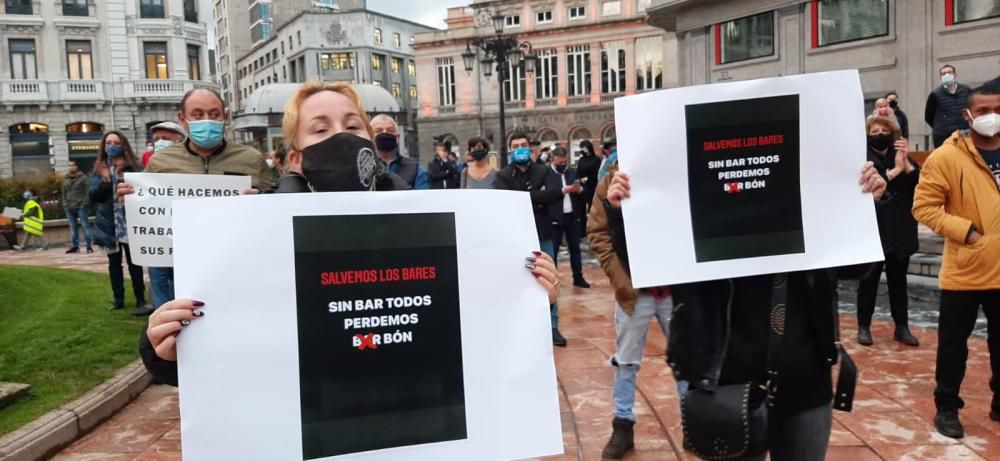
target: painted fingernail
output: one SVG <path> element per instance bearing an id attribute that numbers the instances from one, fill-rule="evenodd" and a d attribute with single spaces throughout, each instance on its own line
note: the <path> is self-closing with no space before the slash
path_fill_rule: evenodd
<path id="1" fill-rule="evenodd" d="M 533 264 L 526 264 L 525 267 L 530 270 L 535 270 L 536 268 L 537 267 Z"/>
<path id="2" fill-rule="evenodd" d="M 181 320 L 180 322 L 182 326 L 187 326 L 191 324 L 191 322 L 192 321 L 184 319 L 186 320 Z"/>
<path id="3" fill-rule="evenodd" d="M 199 310 L 196 310 L 192 312 L 195 317 L 200 317 L 204 315 L 204 312 Z"/>
<path id="4" fill-rule="evenodd" d="M 537 257 L 540 257 L 542 254 L 542 252 L 540 251 L 535 251 L 531 252 Z"/>
<path id="5" fill-rule="evenodd" d="M 542 277 L 541 276 L 541 274 L 533 272 L 532 271 L 532 275 L 536 278 Z"/>
<path id="6" fill-rule="evenodd" d="M 535 263 L 537 260 L 537 258 L 535 257 L 526 257 L 525 260 L 530 263 Z"/>
<path id="7" fill-rule="evenodd" d="M 193 300 L 192 305 L 196 307 L 201 307 L 205 305 L 205 303 L 201 301 L 194 301 Z"/>

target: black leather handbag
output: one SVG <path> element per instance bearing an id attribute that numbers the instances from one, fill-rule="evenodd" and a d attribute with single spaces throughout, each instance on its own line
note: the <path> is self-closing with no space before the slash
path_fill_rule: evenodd
<path id="1" fill-rule="evenodd" d="M 787 291 L 788 284 L 786 275 L 774 276 L 767 362 L 767 384 L 748 383 L 718 386 L 711 388 L 695 388 L 688 391 L 681 401 L 681 412 L 684 437 L 683 442 L 685 448 L 703 459 L 712 460 L 730 460 L 763 454 L 767 449 L 768 408 L 773 404 L 778 372 L 774 370 L 784 334 Z M 727 349 L 730 334 L 731 304 L 727 309 L 727 331 L 723 350 Z M 762 387 L 766 394 L 766 399 L 752 399 L 755 387 Z"/>

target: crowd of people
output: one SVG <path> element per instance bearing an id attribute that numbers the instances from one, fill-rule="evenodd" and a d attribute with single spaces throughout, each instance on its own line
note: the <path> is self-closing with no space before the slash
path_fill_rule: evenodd
<path id="1" fill-rule="evenodd" d="M 122 176 L 128 171 L 250 176 L 252 187 L 246 194 L 439 189 L 495 189 L 528 192 L 540 247 L 524 263 L 548 295 L 553 346 L 568 344 L 559 330 L 557 251 L 566 244 L 575 287 L 590 288 L 583 273 L 580 243 L 585 237 L 614 289 L 616 350 L 609 362 L 613 368 L 611 433 L 602 456 L 618 460 L 634 447 L 635 389 L 650 322 L 654 319 L 668 340 L 667 359 L 676 379 L 685 427 L 685 447 L 703 458 L 732 459 L 821 460 L 826 456 L 833 410 L 850 410 L 853 397 L 853 366 L 839 338 L 838 279 L 858 278 L 858 344 L 872 345 L 871 324 L 880 280 L 884 271 L 896 341 L 916 347 L 920 342 L 909 329 L 907 283 L 908 259 L 918 250 L 917 222 L 946 237 L 940 277 L 941 294 L 934 422 L 941 435 L 963 437 L 958 411 L 965 405 L 959 395 L 968 353 L 966 344 L 981 308 L 989 321 L 993 398 L 990 417 L 1000 422 L 1000 345 L 993 333 L 1000 325 L 1000 233 L 1000 77 L 975 90 L 958 83 L 954 66 L 941 67 L 942 84 L 928 96 L 924 119 L 933 129 L 935 150 L 921 166 L 909 156 L 909 122 L 894 91 L 878 101 L 866 120 L 867 162 L 860 165 L 859 193 L 872 194 L 885 261 L 851 268 L 832 268 L 636 289 L 631 282 L 621 205 L 632 196 L 629 174 L 618 169 L 616 140 L 544 147 L 518 131 L 507 141 L 508 164 L 499 171 L 489 164 L 490 142 L 481 136 L 469 139 L 461 163 L 449 143 L 437 143 L 434 157 L 426 166 L 400 153 L 400 129 L 391 117 L 380 115 L 370 120 L 350 84 L 306 82 L 286 105 L 282 129 L 288 148 L 265 156 L 251 148 L 224 140 L 227 113 L 221 96 L 209 89 L 190 90 L 181 103 L 177 123 L 164 123 L 152 128 L 151 155 L 136 156 L 123 133 L 106 132 L 93 172 L 88 176 L 71 165 L 63 190 L 63 202 L 74 230 L 70 253 L 81 251 L 76 229 L 83 229 L 87 253 L 95 243 L 107 253 L 115 310 L 124 307 L 123 258 L 130 273 L 138 315 L 151 315 L 139 345 L 144 364 L 159 382 L 177 385 L 176 335 L 206 314 L 204 302 L 174 298 L 172 268 L 149 268 L 152 303 L 147 303 L 141 267 L 133 265 L 129 254 L 123 198 L 134 191 Z M 30 190 L 25 192 L 25 235 L 42 238 L 43 213 Z M 735 420 L 736 427 L 763 424 L 765 429 L 730 442 L 724 428 Z M 86 230 L 88 204 L 95 204 L 97 224 L 93 236 Z M 719 456 L 719 440 L 743 450 Z M 831 370 L 840 361 L 841 374 L 835 393 Z M 579 149 L 580 158 L 573 167 L 569 149 Z M 737 403 L 730 408 L 723 397 L 733 395 Z M 360 156 L 368 148 L 375 156 Z"/>

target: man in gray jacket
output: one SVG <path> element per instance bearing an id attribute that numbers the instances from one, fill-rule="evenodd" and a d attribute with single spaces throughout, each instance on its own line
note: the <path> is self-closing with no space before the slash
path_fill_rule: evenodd
<path id="1" fill-rule="evenodd" d="M 92 253 L 92 238 L 90 230 L 88 213 L 87 209 L 88 201 L 89 177 L 80 171 L 75 161 L 69 160 L 68 165 L 68 172 L 64 178 L 61 190 L 62 204 L 65 210 L 70 229 L 71 239 L 71 246 L 65 253 L 79 253 L 79 228 L 82 227 L 85 239 L 87 253 Z"/>

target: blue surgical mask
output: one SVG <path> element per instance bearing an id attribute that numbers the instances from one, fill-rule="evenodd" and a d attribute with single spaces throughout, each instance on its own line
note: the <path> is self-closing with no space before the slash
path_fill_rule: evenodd
<path id="1" fill-rule="evenodd" d="M 530 163 L 531 159 L 531 151 L 527 148 L 521 147 L 514 150 L 511 155 L 511 163 L 519 165 L 524 165 Z"/>
<path id="2" fill-rule="evenodd" d="M 217 147 L 223 140 L 225 122 L 213 120 L 188 121 L 189 137 L 197 146 L 207 149 Z"/>
<path id="3" fill-rule="evenodd" d="M 109 157 L 118 157 L 124 153 L 124 149 L 122 146 L 114 145 L 105 145 L 105 151 Z"/>
<path id="4" fill-rule="evenodd" d="M 31 198 L 31 193 L 29 192 L 25 192 L 22 194 L 24 199 L 26 199 L 26 200 Z"/>
<path id="5" fill-rule="evenodd" d="M 165 148 L 170 146 L 173 145 L 173 142 L 169 140 L 165 139 L 163 139 L 155 141 L 154 145 L 153 152 L 158 152 Z"/>
<path id="6" fill-rule="evenodd" d="M 942 83 L 945 85 L 949 85 L 955 81 L 955 75 L 952 73 L 946 73 L 941 76 Z"/>

